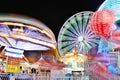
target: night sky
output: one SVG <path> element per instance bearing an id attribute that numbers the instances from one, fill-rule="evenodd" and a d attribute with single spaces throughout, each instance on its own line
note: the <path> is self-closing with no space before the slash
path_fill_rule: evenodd
<path id="1" fill-rule="evenodd" d="M 0 1 L 0 13 L 11 13 L 24 15 L 35 18 L 41 21 L 45 24 L 52 30 L 56 37 L 56 41 L 57 40 L 58 34 L 60 30 L 60 29 L 66 20 L 73 15 L 79 12 L 84 11 L 96 11 L 100 5 L 101 5 L 104 0 L 54 0 L 56 1 L 52 0 L 4 0 Z"/>

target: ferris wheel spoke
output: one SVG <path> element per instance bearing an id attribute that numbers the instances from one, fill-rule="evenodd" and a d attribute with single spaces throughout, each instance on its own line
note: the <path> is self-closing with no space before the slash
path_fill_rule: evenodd
<path id="1" fill-rule="evenodd" d="M 89 18 L 87 16 L 87 19 L 84 19 L 84 34 L 87 29 L 88 31 L 87 26 L 89 22 Z M 85 16 L 84 15 L 84 17 L 85 17 Z"/>
<path id="2" fill-rule="evenodd" d="M 90 42 L 88 42 L 89 48 L 94 47 L 94 45 Z"/>
<path id="3" fill-rule="evenodd" d="M 82 52 L 84 53 L 85 51 L 84 46 L 82 46 L 81 51 Z"/>
<path id="4" fill-rule="evenodd" d="M 84 33 L 84 23 L 83 12 L 82 14 L 82 21 L 81 19 L 82 23 L 82 33 Z"/>
<path id="5" fill-rule="evenodd" d="M 79 36 L 79 31 L 75 28 L 77 28 L 77 24 L 74 16 L 73 20 L 69 20 L 71 27 L 74 28 L 74 29 L 77 35 L 78 34 Z"/>
<path id="6" fill-rule="evenodd" d="M 77 16 L 75 16 L 75 19 L 77 27 L 79 34 L 81 34 L 79 22 L 77 19 Z"/>
<path id="7" fill-rule="evenodd" d="M 78 25 L 79 31 L 81 34 L 83 33 L 82 28 L 82 23 L 81 18 L 82 20 L 81 15 L 76 15 L 76 19 L 78 23 L 79 27 Z"/>
<path id="8" fill-rule="evenodd" d="M 96 42 L 97 44 L 97 45 L 90 41 L 89 40 L 88 44 L 90 47 L 91 48 L 96 46 L 100 43 Z"/>
<path id="9" fill-rule="evenodd" d="M 86 35 L 89 31 L 89 27 L 88 25 L 85 31 Z"/>
<path id="10" fill-rule="evenodd" d="M 76 33 L 72 31 L 69 29 L 65 29 L 70 32 L 76 36 L 79 36 L 76 34 L 74 34 Z"/>
<path id="11" fill-rule="evenodd" d="M 93 41 L 97 42 L 101 39 L 100 38 L 96 38 L 92 37 L 93 38 L 89 38 L 89 41 Z"/>
<path id="12" fill-rule="evenodd" d="M 90 40 L 88 41 L 93 41 L 97 43 L 99 43 L 100 39 L 100 38 L 95 37 L 97 38 L 93 37 L 88 39 Z"/>
<path id="13" fill-rule="evenodd" d="M 66 35 L 67 39 L 68 37 L 72 38 L 76 38 L 77 37 L 69 34 L 64 34 L 64 38 Z"/>
<path id="14" fill-rule="evenodd" d="M 98 45 L 98 43 L 93 41 L 90 41 L 90 42 L 93 46 Z"/>
<path id="15" fill-rule="evenodd" d="M 95 35 L 93 35 L 95 34 L 91 35 L 90 34 L 89 39 L 97 39 Z"/>
<path id="16" fill-rule="evenodd" d="M 61 42 L 73 42 L 73 40 L 61 40 Z"/>
<path id="17" fill-rule="evenodd" d="M 73 37 L 68 38 L 70 37 L 62 36 L 64 37 L 60 40 L 69 40 L 76 41 L 76 38 L 78 37 L 71 38 Z"/>
<path id="18" fill-rule="evenodd" d="M 86 14 L 82 14 L 83 19 L 82 17 L 83 26 L 82 24 L 83 28 L 83 33 L 85 33 L 86 28 L 88 24 L 89 18 L 88 20 L 88 16 L 85 16 L 88 14 L 84 15 Z"/>
<path id="19" fill-rule="evenodd" d="M 72 26 L 75 30 L 76 35 L 79 36 L 78 34 L 79 34 L 73 24 L 71 24 L 71 28 Z"/>
<path id="20" fill-rule="evenodd" d="M 80 53 L 82 48 L 82 46 L 78 46 L 78 53 Z"/>
<path id="21" fill-rule="evenodd" d="M 75 44 L 75 42 L 73 42 L 69 44 L 68 43 L 62 46 L 61 48 L 63 49 L 68 47 L 69 46 L 73 46 L 71 45 Z"/>
<path id="22" fill-rule="evenodd" d="M 88 35 L 91 36 L 96 34 L 92 32 L 89 32 Z"/>
<path id="23" fill-rule="evenodd" d="M 67 53 L 72 51 L 74 47 L 74 45 L 70 46 L 67 47 L 62 49 L 63 51 L 64 49 L 64 53 Z"/>
<path id="24" fill-rule="evenodd" d="M 74 47 L 73 45 L 72 47 L 67 50 L 67 52 L 72 52 L 72 51 Z"/>
<path id="25" fill-rule="evenodd" d="M 75 22 L 74 20 L 69 20 L 65 23 L 67 23 L 67 26 L 69 26 L 69 30 L 73 30 L 71 31 L 73 32 L 77 35 L 79 36 L 77 31 L 75 27 L 76 27 Z M 74 19 L 74 18 L 73 17 L 73 19 Z M 68 28 L 67 27 L 67 29 L 68 29 Z"/>

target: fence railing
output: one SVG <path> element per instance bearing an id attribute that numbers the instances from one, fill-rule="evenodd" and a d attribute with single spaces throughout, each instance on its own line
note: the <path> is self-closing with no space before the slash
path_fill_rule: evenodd
<path id="1" fill-rule="evenodd" d="M 21 75 L 16 75 L 18 76 L 14 75 L 14 77 L 13 75 L 14 79 L 10 79 L 12 78 L 8 75 L 6 74 L 0 74 L 0 80 L 105 80 L 107 79 L 104 79 L 98 76 L 72 76 L 68 77 L 64 76 L 65 77 L 59 76 L 52 77 L 48 76 L 31 76 L 31 77 L 27 75 L 28 76 L 24 75 L 23 76 Z M 115 76 L 116 77 L 112 76 L 112 78 L 108 76 L 107 80 L 116 80 L 120 80 L 120 76 L 117 77 Z"/>
<path id="2" fill-rule="evenodd" d="M 42 76 L 38 76 L 34 79 L 32 80 L 89 80 L 89 77 L 50 77 Z"/>
<path id="3" fill-rule="evenodd" d="M 117 77 L 104 79 L 99 77 L 93 76 L 87 77 L 89 76 L 85 76 L 81 77 L 49 77 L 51 78 L 41 77 L 34 79 L 37 80 L 120 80 L 120 78 Z"/>

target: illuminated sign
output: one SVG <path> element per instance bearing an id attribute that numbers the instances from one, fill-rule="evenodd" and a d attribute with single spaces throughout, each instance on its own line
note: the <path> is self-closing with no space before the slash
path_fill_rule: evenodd
<path id="1" fill-rule="evenodd" d="M 20 65 L 7 64 L 6 65 L 6 70 L 4 71 L 8 72 L 19 73 L 20 71 Z"/>

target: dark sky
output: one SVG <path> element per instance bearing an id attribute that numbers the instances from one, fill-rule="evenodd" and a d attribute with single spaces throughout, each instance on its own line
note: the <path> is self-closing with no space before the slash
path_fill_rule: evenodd
<path id="1" fill-rule="evenodd" d="M 35 18 L 41 21 L 45 24 L 52 30 L 56 37 L 56 41 L 57 40 L 58 34 L 60 30 L 60 29 L 66 20 L 73 15 L 79 12 L 84 11 L 96 11 L 99 6 L 101 5 L 104 0 L 1 0 L 0 3 L 0 13 L 12 13 L 24 15 Z"/>

